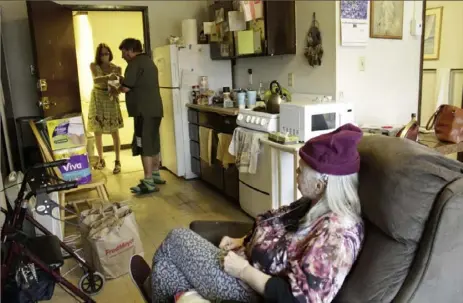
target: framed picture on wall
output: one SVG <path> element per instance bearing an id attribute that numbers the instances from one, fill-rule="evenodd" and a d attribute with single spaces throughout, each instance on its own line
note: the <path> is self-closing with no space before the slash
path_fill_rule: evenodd
<path id="1" fill-rule="evenodd" d="M 405 1 L 370 1 L 370 38 L 391 39 L 402 39 L 403 35 L 404 2 Z"/>
<path id="2" fill-rule="evenodd" d="M 441 36 L 442 18 L 443 14 L 443 7 L 437 7 L 433 8 L 426 9 L 424 40 L 423 60 L 435 60 L 439 59 L 440 48 Z"/>

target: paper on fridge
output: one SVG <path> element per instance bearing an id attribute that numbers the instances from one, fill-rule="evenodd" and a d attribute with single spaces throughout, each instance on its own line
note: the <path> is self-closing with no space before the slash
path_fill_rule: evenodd
<path id="1" fill-rule="evenodd" d="M 229 26 L 229 30 L 232 31 L 239 31 L 246 30 L 246 23 L 244 15 L 244 13 L 239 11 L 229 11 L 228 14 Z"/>
<path id="2" fill-rule="evenodd" d="M 215 24 L 214 22 L 203 22 L 203 26 L 204 34 L 208 35 L 212 33 L 212 27 L 216 25 Z"/>
<path id="3" fill-rule="evenodd" d="M 263 18 L 263 4 L 261 0 L 257 0 L 253 1 L 240 1 L 241 10 L 244 14 L 245 22 L 250 21 L 256 19 Z"/>

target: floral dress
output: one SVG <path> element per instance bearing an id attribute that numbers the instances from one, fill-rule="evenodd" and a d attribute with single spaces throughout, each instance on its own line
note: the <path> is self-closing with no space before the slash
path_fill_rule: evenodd
<path id="1" fill-rule="evenodd" d="M 270 275 L 284 278 L 290 285 L 292 294 L 297 301 L 303 303 L 327 303 L 332 301 L 340 289 L 346 277 L 359 254 L 364 236 L 364 229 L 363 222 L 355 222 L 344 219 L 332 212 L 328 212 L 304 227 L 299 226 L 294 229 L 290 226 L 301 219 L 292 217 L 291 212 L 302 207 L 310 209 L 310 201 L 304 198 L 285 207 L 267 212 L 257 217 L 252 233 L 245 239 L 245 247 L 238 253 L 247 258 L 252 266 Z"/>
<path id="2" fill-rule="evenodd" d="M 124 126 L 118 97 L 110 96 L 107 84 L 94 83 L 94 86 L 91 95 L 88 118 L 88 130 L 91 132 L 97 132 L 105 134 L 113 133 Z M 96 67 L 96 77 L 101 77 L 107 75 L 98 64 Z M 111 73 L 118 73 L 120 69 L 115 65 L 111 63 Z"/>

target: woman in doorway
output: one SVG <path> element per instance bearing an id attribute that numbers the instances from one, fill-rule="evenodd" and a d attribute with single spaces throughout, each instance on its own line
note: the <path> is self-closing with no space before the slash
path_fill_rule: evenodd
<path id="1" fill-rule="evenodd" d="M 107 44 L 100 43 L 96 49 L 95 60 L 90 65 L 94 81 L 93 91 L 92 89 L 88 120 L 88 125 L 89 131 L 94 132 L 95 136 L 97 150 L 99 158 L 95 166 L 96 169 L 103 169 L 106 165 L 103 155 L 103 149 L 102 134 L 111 134 L 113 138 L 114 147 L 116 159 L 113 173 L 117 174 L 121 172 L 120 153 L 120 144 L 119 129 L 123 127 L 123 120 L 120 108 L 118 94 L 117 86 L 120 81 L 121 75 L 121 68 L 112 63 L 113 57 L 113 53 Z"/>

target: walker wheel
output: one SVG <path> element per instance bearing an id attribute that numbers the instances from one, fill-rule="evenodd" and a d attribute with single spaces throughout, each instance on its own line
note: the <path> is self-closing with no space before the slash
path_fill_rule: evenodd
<path id="1" fill-rule="evenodd" d="M 98 272 L 94 272 L 93 275 L 93 283 L 91 283 L 90 279 L 90 275 L 87 271 L 80 279 L 78 285 L 79 289 L 80 289 L 85 293 L 92 296 L 97 294 L 101 291 L 103 287 L 105 282 L 105 278 L 102 274 Z"/>

